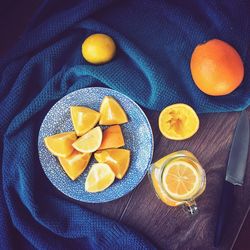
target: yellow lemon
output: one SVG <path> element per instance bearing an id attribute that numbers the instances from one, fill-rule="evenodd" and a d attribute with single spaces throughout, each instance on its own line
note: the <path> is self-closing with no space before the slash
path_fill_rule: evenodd
<path id="1" fill-rule="evenodd" d="M 97 164 L 93 164 L 87 176 L 85 184 L 85 190 L 88 192 L 99 192 L 104 190 L 110 186 L 114 181 L 115 179 L 115 175 L 111 168 L 110 168 L 108 164 L 102 163 L 95 163 Z"/>
<path id="2" fill-rule="evenodd" d="M 95 151 L 100 147 L 102 140 L 102 131 L 100 127 L 99 126 L 94 128 L 85 134 L 75 141 L 72 145 L 77 151 L 84 153 L 90 153 Z"/>
<path id="3" fill-rule="evenodd" d="M 185 104 L 179 103 L 180 104 L 176 104 L 168 106 L 164 109 L 162 111 L 160 114 L 158 122 L 160 131 L 166 138 L 176 140 L 183 140 L 189 138 L 194 135 L 197 131 L 199 127 L 199 119 L 195 111 L 189 106 Z"/>
<path id="4" fill-rule="evenodd" d="M 81 136 L 87 132 L 95 126 L 99 120 L 100 116 L 99 112 L 96 111 L 92 109 L 86 107 L 76 106 L 72 106 L 70 109 L 72 122 L 77 135 L 77 136 Z"/>
<path id="5" fill-rule="evenodd" d="M 75 142 L 77 138 L 75 132 L 63 132 L 65 133 L 61 133 L 54 135 L 46 137 L 44 139 L 45 144 L 48 149 L 53 155 L 61 157 L 66 157 L 70 155 L 73 151 L 74 149 L 72 146 L 73 142 Z"/>
<path id="6" fill-rule="evenodd" d="M 85 59 L 90 63 L 95 64 L 100 64 L 108 62 L 114 57 L 116 49 L 116 46 L 112 38 L 107 35 L 103 34 L 97 34 L 99 33 L 91 35 L 83 42 L 82 47 L 82 54 Z"/>
<path id="7" fill-rule="evenodd" d="M 124 110 L 121 106 L 113 97 L 109 96 L 105 96 L 101 104 L 100 109 L 100 113 L 101 115 L 99 123 L 101 125 L 111 125 L 122 124 L 128 122 L 128 119 L 126 114 Z"/>
<path id="8" fill-rule="evenodd" d="M 162 180 L 163 186 L 166 191 L 173 199 L 180 200 L 188 200 L 190 199 L 196 194 L 200 187 L 201 183 L 201 179 L 199 174 L 195 168 L 191 163 L 182 161 L 178 161 L 176 160 L 165 167 L 165 168 L 162 175 Z"/>
<path id="9" fill-rule="evenodd" d="M 61 165 L 66 173 L 70 178 L 70 179 L 74 180 L 79 177 L 86 168 L 91 157 L 91 153 L 81 153 L 75 150 L 74 150 L 72 154 L 66 158 L 58 157 L 58 159 Z"/>

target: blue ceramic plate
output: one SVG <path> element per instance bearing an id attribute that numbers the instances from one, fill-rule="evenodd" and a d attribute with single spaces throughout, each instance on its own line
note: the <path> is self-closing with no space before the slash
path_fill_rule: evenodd
<path id="1" fill-rule="evenodd" d="M 38 141 L 38 148 L 40 160 L 43 169 L 48 178 L 56 188 L 66 195 L 76 200 L 91 203 L 98 203 L 105 202 L 117 199 L 123 196 L 134 189 L 141 181 L 145 175 L 150 165 L 153 153 L 153 137 L 151 128 L 147 117 L 138 105 L 128 97 L 116 91 L 107 88 L 93 87 L 78 90 L 69 94 L 57 102 L 51 109 L 46 116 L 41 126 Z M 46 148 L 44 142 L 44 137 L 67 131 L 72 131 L 73 127 L 70 116 L 70 107 L 76 105 L 89 107 L 98 111 L 102 100 L 106 96 L 113 96 L 121 104 L 128 116 L 129 122 L 125 124 L 121 125 L 125 141 L 125 148 L 131 149 L 131 160 L 129 168 L 126 174 L 122 180 L 116 180 L 110 187 L 103 191 L 98 193 L 89 193 L 85 191 L 84 184 L 91 165 L 96 161 L 93 156 L 87 168 L 79 178 L 74 181 L 70 180 L 63 170 L 58 161 Z"/>

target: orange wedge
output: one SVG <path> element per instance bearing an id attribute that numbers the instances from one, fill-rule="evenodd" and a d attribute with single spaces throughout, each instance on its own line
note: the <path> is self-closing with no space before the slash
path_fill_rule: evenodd
<path id="1" fill-rule="evenodd" d="M 100 116 L 99 112 L 96 111 L 92 109 L 86 107 L 76 106 L 72 106 L 70 109 L 72 122 L 77 135 L 77 136 L 81 136 L 87 132 L 95 126 L 99 120 Z"/>
<path id="2" fill-rule="evenodd" d="M 192 198 L 199 190 L 202 181 L 199 174 L 196 169 L 192 164 L 188 162 L 180 161 L 177 160 L 170 163 L 165 168 L 162 175 L 162 180 L 163 186 L 166 191 L 169 195 L 172 198 L 176 200 L 188 200 Z"/>
<path id="3" fill-rule="evenodd" d="M 100 127 L 98 126 L 89 131 L 74 142 L 72 145 L 77 151 L 84 153 L 90 153 L 95 151 L 100 147 L 102 140 L 102 131 Z"/>
<path id="4" fill-rule="evenodd" d="M 100 163 L 105 163 L 109 165 L 112 169 L 118 179 L 122 179 L 126 173 L 128 169 L 130 161 L 130 150 L 124 149 L 109 149 L 105 150 L 99 151 L 94 154 L 95 159 Z"/>
<path id="5" fill-rule="evenodd" d="M 101 115 L 99 123 L 101 125 L 111 125 L 122 124 L 128 122 L 128 119 L 126 114 L 124 110 L 121 106 L 113 97 L 109 96 L 105 96 L 102 102 L 100 107 L 100 111 Z"/>
<path id="6" fill-rule="evenodd" d="M 123 136 L 121 128 L 119 125 L 115 125 L 106 129 L 103 133 L 103 137 L 101 145 L 99 148 L 99 150 L 100 150 L 111 148 L 117 148 L 121 147 L 125 145 Z"/>
<path id="7" fill-rule="evenodd" d="M 110 169 L 109 165 L 102 163 L 95 163 L 97 164 L 93 164 L 87 176 L 85 184 L 85 190 L 88 192 L 99 192 L 104 190 L 110 186 L 114 181 L 115 179 L 115 175 L 111 168 Z"/>
<path id="8" fill-rule="evenodd" d="M 60 163 L 66 173 L 70 178 L 70 179 L 74 180 L 79 177 L 86 168 L 88 164 L 91 157 L 91 153 L 81 153 L 75 150 L 74 150 L 72 154 L 69 156 L 65 158 L 61 157 L 58 157 Z"/>
<path id="9" fill-rule="evenodd" d="M 61 133 L 54 135 L 46 137 L 44 139 L 45 144 L 48 149 L 53 155 L 61 157 L 66 157 L 70 155 L 73 151 L 74 149 L 72 146 L 72 144 L 76 141 L 77 137 L 75 133 L 76 132 L 63 132 L 65 133 Z"/>

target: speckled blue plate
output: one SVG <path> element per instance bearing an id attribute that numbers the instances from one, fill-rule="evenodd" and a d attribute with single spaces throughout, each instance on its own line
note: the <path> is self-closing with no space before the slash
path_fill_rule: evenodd
<path id="1" fill-rule="evenodd" d="M 99 203 L 114 200 L 123 196 L 134 189 L 141 181 L 145 175 L 151 162 L 153 151 L 153 134 L 147 117 L 138 105 L 128 97 L 118 92 L 107 88 L 93 87 L 78 90 L 67 95 L 57 102 L 51 109 L 46 116 L 41 126 L 38 141 L 38 148 L 40 160 L 43 169 L 48 178 L 56 188 L 66 195 L 79 201 L 94 203 Z M 46 149 L 44 142 L 44 137 L 67 131 L 72 131 L 73 127 L 70 116 L 70 106 L 76 105 L 89 107 L 98 111 L 103 98 L 108 95 L 113 97 L 120 103 L 128 115 L 129 121 L 128 123 L 121 125 L 125 141 L 125 148 L 131 149 L 131 160 L 129 168 L 125 176 L 122 180 L 117 180 L 108 188 L 102 192 L 96 193 L 89 193 L 84 190 L 84 184 L 91 165 L 96 161 L 92 158 L 87 168 L 79 178 L 74 181 L 70 180 L 60 165 L 57 159 Z"/>

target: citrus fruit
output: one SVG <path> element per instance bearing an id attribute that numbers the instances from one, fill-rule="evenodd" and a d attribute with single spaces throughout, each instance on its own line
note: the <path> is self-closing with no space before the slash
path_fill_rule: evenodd
<path id="1" fill-rule="evenodd" d="M 121 147 L 125 145 L 123 136 L 121 128 L 119 125 L 114 125 L 112 126 L 111 126 L 105 130 L 104 129 L 103 136 L 103 137 L 101 145 L 99 148 L 99 150 L 101 150 L 111 148 L 117 148 Z"/>
<path id="2" fill-rule="evenodd" d="M 180 161 L 176 160 L 176 161 L 171 162 L 167 165 L 163 171 L 162 176 L 162 181 L 163 187 L 170 196 L 172 198 L 176 200 L 185 201 L 190 199 L 194 197 L 194 196 L 199 190 L 201 183 L 201 179 L 199 174 L 196 169 L 191 163 L 184 161 Z"/>
<path id="3" fill-rule="evenodd" d="M 159 128 L 161 132 L 166 138 L 174 140 L 183 140 L 189 138 L 194 135 L 197 131 L 199 127 L 199 119 L 195 111 L 189 106 L 185 104 L 179 103 L 178 104 L 174 104 L 166 107 L 160 114 L 158 122 L 159 124 Z"/>
<path id="4" fill-rule="evenodd" d="M 153 162 L 154 167 L 151 176 L 153 185 L 157 195 L 164 203 L 170 206 L 178 206 L 182 203 L 179 201 L 177 201 L 168 196 L 164 190 L 162 188 L 160 182 L 161 184 L 160 178 L 161 180 L 161 168 L 164 163 L 176 155 L 176 151 L 172 153 L 167 155 L 163 157 L 154 163 Z M 191 156 L 193 155 L 188 152 L 184 152 L 188 155 L 186 156 L 193 157 Z"/>
<path id="5" fill-rule="evenodd" d="M 80 176 L 87 166 L 89 161 L 91 157 L 91 153 L 81 153 L 75 150 L 74 150 L 72 154 L 65 158 L 61 157 L 58 157 L 58 159 L 61 165 L 66 173 L 70 178 L 70 179 L 74 180 Z"/>
<path id="6" fill-rule="evenodd" d="M 86 61 L 93 64 L 100 64 L 108 62 L 114 57 L 116 49 L 116 46 L 113 40 L 110 36 L 104 34 L 100 34 L 99 33 L 91 35 L 83 42 L 82 47 L 82 54 Z"/>
<path id="7" fill-rule="evenodd" d="M 71 108 L 70 106 L 71 117 L 74 128 L 76 132 L 77 136 L 81 136 L 87 132 L 95 126 L 99 120 L 100 116 L 99 112 L 96 111 L 92 109 L 86 107 L 76 106 L 72 106 Z"/>
<path id="8" fill-rule="evenodd" d="M 99 123 L 101 125 L 111 125 L 122 124 L 128 122 L 128 119 L 126 114 L 124 110 L 121 106 L 113 97 L 109 96 L 105 96 L 102 102 L 100 107 L 100 111 L 101 115 Z"/>
<path id="9" fill-rule="evenodd" d="M 166 204 L 170 206 L 177 206 L 181 204 L 181 203 L 172 199 L 168 196 L 166 194 L 164 190 L 162 190 L 161 186 L 158 180 L 155 175 L 155 172 L 152 176 L 152 183 L 156 192 L 157 195 L 159 199 L 160 199 Z"/>
<path id="10" fill-rule="evenodd" d="M 236 89 L 241 83 L 243 79 L 244 75 L 244 68 L 242 60 L 240 56 L 236 50 L 232 46 L 225 42 L 217 39 L 213 39 L 203 44 L 198 45 L 194 50 L 192 55 L 190 64 L 192 77 L 195 83 L 200 90 L 209 95 L 215 96 L 219 96 L 226 95 L 230 93 Z"/>
<path id="11" fill-rule="evenodd" d="M 129 166 L 130 160 L 130 150 L 124 149 L 109 149 L 105 150 L 99 151 L 94 154 L 95 159 L 100 163 L 105 163 L 109 165 L 115 174 L 115 175 L 118 179 L 122 179 L 127 171 Z"/>
<path id="12" fill-rule="evenodd" d="M 98 126 L 89 131 L 85 134 L 76 140 L 72 145 L 77 151 L 84 153 L 90 153 L 95 151 L 100 147 L 102 140 L 102 131 L 100 127 Z"/>
<path id="13" fill-rule="evenodd" d="M 85 184 L 85 190 L 88 192 L 99 192 L 104 190 L 110 186 L 114 181 L 115 179 L 115 175 L 111 168 L 110 168 L 108 164 L 102 163 L 95 163 L 97 164 L 93 164 L 87 176 Z"/>
<path id="14" fill-rule="evenodd" d="M 76 132 L 63 132 L 65 133 L 61 133 L 54 135 L 46 137 L 44 139 L 45 144 L 48 149 L 53 155 L 61 157 L 66 157 L 70 155 L 73 151 L 74 149 L 72 146 L 72 144 L 76 141 L 77 137 L 75 133 Z"/>

